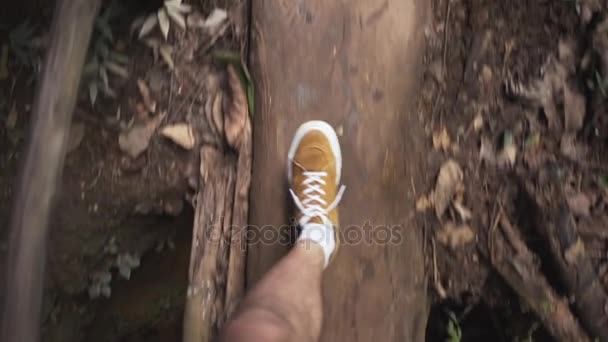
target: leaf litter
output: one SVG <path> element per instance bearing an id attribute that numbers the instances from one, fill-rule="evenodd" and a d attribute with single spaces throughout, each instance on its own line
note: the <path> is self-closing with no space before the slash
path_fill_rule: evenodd
<path id="1" fill-rule="evenodd" d="M 191 150 L 195 145 L 196 141 L 193 130 L 191 125 L 186 123 L 178 123 L 163 127 L 160 132 L 161 135 L 169 139 L 181 147 L 187 150 Z"/>
<path id="2" fill-rule="evenodd" d="M 441 166 L 433 195 L 435 209 L 435 213 L 438 218 L 441 218 L 453 199 L 459 186 L 463 180 L 463 172 L 459 164 L 455 160 L 450 159 Z"/>
<path id="3" fill-rule="evenodd" d="M 452 222 L 446 222 L 441 229 L 436 232 L 436 237 L 439 242 L 447 246 L 448 246 L 454 250 L 467 244 L 472 242 L 475 238 L 475 234 L 469 225 L 465 224 L 458 225 Z"/>
<path id="4" fill-rule="evenodd" d="M 119 146 L 122 152 L 134 159 L 141 155 L 148 147 L 151 139 L 154 133 L 164 118 L 164 114 L 155 117 L 143 123 L 139 123 L 135 124 L 128 129 L 120 133 L 119 138 Z"/>

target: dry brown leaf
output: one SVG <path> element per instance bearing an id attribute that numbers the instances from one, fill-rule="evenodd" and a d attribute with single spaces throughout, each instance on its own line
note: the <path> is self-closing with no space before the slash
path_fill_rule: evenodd
<path id="1" fill-rule="evenodd" d="M 186 21 L 187 27 L 192 28 L 202 28 L 205 22 L 205 20 L 202 16 L 200 12 L 194 12 L 187 16 Z"/>
<path id="2" fill-rule="evenodd" d="M 172 70 L 176 67 L 175 66 L 172 56 L 173 52 L 173 47 L 169 46 L 171 45 L 164 44 L 158 48 L 158 53 L 171 71 Z"/>
<path id="3" fill-rule="evenodd" d="M 208 17 L 207 17 L 202 25 L 202 27 L 208 30 L 213 33 L 225 22 L 228 18 L 227 12 L 223 9 L 215 8 Z"/>
<path id="4" fill-rule="evenodd" d="M 472 230 L 469 225 L 464 224 L 462 225 L 457 225 L 452 222 L 447 222 L 436 234 L 436 239 L 441 243 L 448 246 L 453 249 L 463 246 L 473 241 L 475 237 L 475 234 Z"/>
<path id="5" fill-rule="evenodd" d="M 446 128 L 444 127 L 441 131 L 433 133 L 433 146 L 435 150 L 440 150 L 446 151 L 450 146 L 451 141 L 449 135 Z"/>
<path id="6" fill-rule="evenodd" d="M 150 113 L 155 113 L 156 109 L 156 102 L 152 99 L 149 87 L 148 86 L 144 80 L 138 78 L 137 83 L 138 89 L 145 105 L 147 109 Z"/>
<path id="7" fill-rule="evenodd" d="M 171 140 L 178 145 L 187 150 L 191 150 L 195 145 L 196 140 L 194 134 L 192 127 L 188 124 L 184 123 L 179 123 L 177 124 L 169 125 L 162 128 L 160 134 L 165 137 Z"/>
<path id="8" fill-rule="evenodd" d="M 120 133 L 119 138 L 119 146 L 122 151 L 132 158 L 136 158 L 144 152 L 148 148 L 150 140 L 158 126 L 164 117 L 164 115 L 160 115 L 142 124 L 135 124 L 128 130 Z"/>
<path id="9" fill-rule="evenodd" d="M 570 210 L 572 214 L 576 216 L 589 217 L 590 213 L 591 201 L 587 195 L 583 193 L 579 193 L 574 195 L 567 198 L 567 202 Z"/>
<path id="10" fill-rule="evenodd" d="M 432 196 L 422 195 L 416 202 L 416 210 L 420 212 L 426 211 L 426 210 L 430 209 L 433 205 Z"/>
<path id="11" fill-rule="evenodd" d="M 469 221 L 472 217 L 472 213 L 471 210 L 466 207 L 459 201 L 454 201 L 454 208 L 461 218 L 462 221 L 465 222 Z"/>
<path id="12" fill-rule="evenodd" d="M 450 159 L 442 165 L 438 177 L 434 193 L 435 212 L 438 218 L 440 218 L 451 203 L 458 186 L 463 180 L 463 173 L 461 168 L 456 161 Z"/>
<path id="13" fill-rule="evenodd" d="M 161 9 L 157 12 L 158 22 L 160 28 L 164 38 L 167 40 L 170 27 L 170 20 L 167 14 L 166 9 L 162 8 L 164 9 Z"/>
<path id="14" fill-rule="evenodd" d="M 235 149 L 238 149 L 243 138 L 242 136 L 249 113 L 248 112 L 248 101 L 239 77 L 237 73 L 231 65 L 228 65 L 228 83 L 231 95 L 225 111 L 224 128 L 226 139 L 229 145 Z"/>

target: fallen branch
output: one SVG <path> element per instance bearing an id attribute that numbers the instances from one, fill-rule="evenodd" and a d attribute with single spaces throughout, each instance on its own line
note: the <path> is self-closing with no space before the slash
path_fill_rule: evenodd
<path id="1" fill-rule="evenodd" d="M 570 311 L 567 301 L 559 297 L 539 270 L 535 255 L 529 250 L 519 234 L 502 212 L 499 212 L 495 222 L 500 226 L 502 234 L 495 230 L 489 238 L 493 246 L 490 250 L 491 262 L 495 269 L 505 280 L 510 287 L 514 290 L 539 318 L 549 333 L 558 341 L 590 341 L 588 336 L 578 323 Z"/>
<path id="2" fill-rule="evenodd" d="M 222 326 L 229 318 L 244 295 L 245 287 L 245 271 L 247 242 L 245 238 L 248 213 L 248 198 L 251 176 L 251 126 L 246 99 L 237 75 L 230 66 L 228 72 L 228 81 L 230 97 L 223 110 L 223 125 L 214 128 L 219 132 L 223 132 L 226 144 L 219 146 L 203 146 L 200 150 L 201 159 L 200 170 L 200 188 L 197 199 L 190 264 L 189 281 L 184 320 L 184 333 L 183 340 L 187 342 L 203 342 L 215 340 Z"/>
<path id="3" fill-rule="evenodd" d="M 27 152 L 11 220 L 6 283 L 6 296 L 2 329 L 0 337 L 1 341 L 39 341 L 45 258 L 49 218 L 52 201 L 63 166 L 67 142 L 67 138 L 76 101 L 81 74 L 95 18 L 101 2 L 100 0 L 59 0 L 56 4 L 51 32 L 51 42 L 45 61 L 39 87 L 36 94 Z"/>
<path id="4" fill-rule="evenodd" d="M 559 185 L 559 180 L 538 188 L 531 184 L 527 186 L 529 192 L 536 201 L 538 212 L 534 226 L 536 230 L 548 244 L 553 260 L 559 271 L 562 282 L 569 292 L 569 297 L 573 298 L 577 314 L 582 324 L 594 338 L 598 338 L 602 341 L 608 341 L 608 321 L 605 308 L 608 301 L 608 297 L 586 252 L 585 247 L 577 231 L 564 196 Z"/>

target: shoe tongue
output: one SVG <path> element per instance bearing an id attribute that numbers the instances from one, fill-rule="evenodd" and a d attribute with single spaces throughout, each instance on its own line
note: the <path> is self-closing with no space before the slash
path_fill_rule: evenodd
<path id="1" fill-rule="evenodd" d="M 329 162 L 328 153 L 321 146 L 311 145 L 301 151 L 298 157 L 298 162 L 305 167 L 308 171 L 324 171 Z"/>
<path id="2" fill-rule="evenodd" d="M 324 223 L 321 217 L 317 216 L 314 217 L 313 217 L 309 220 L 308 224 L 313 223 L 320 224 L 324 224 Z"/>

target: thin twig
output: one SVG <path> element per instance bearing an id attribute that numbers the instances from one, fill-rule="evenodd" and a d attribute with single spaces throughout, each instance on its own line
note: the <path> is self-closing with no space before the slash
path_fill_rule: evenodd
<path id="1" fill-rule="evenodd" d="M 447 298 L 447 293 L 445 289 L 441 283 L 438 276 L 438 271 L 436 253 L 436 243 L 434 237 L 432 238 L 433 260 L 433 268 L 434 286 L 439 296 L 442 300 L 446 298 Z"/>

